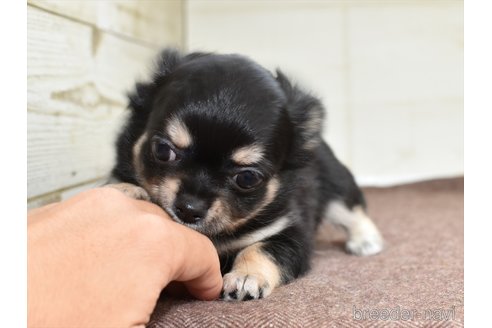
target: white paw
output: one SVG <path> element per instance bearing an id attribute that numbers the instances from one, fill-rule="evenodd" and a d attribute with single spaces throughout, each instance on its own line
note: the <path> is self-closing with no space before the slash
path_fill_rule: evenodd
<path id="1" fill-rule="evenodd" d="M 384 242 L 381 236 L 378 231 L 375 231 L 370 234 L 361 235 L 355 236 L 348 240 L 346 244 L 346 250 L 350 253 L 360 256 L 365 256 L 377 254 L 383 250 Z"/>
<path id="2" fill-rule="evenodd" d="M 221 299 L 228 301 L 241 300 L 245 301 L 255 299 L 263 298 L 267 296 L 272 292 L 272 288 L 263 276 L 255 274 L 247 274 L 233 271 L 223 276 L 223 289 L 221 295 Z"/>
<path id="3" fill-rule="evenodd" d="M 115 188 L 116 189 L 122 192 L 126 195 L 132 198 L 142 200 L 150 201 L 150 197 L 146 190 L 141 187 L 134 185 L 130 183 L 117 183 L 115 184 L 108 184 L 107 187 Z"/>

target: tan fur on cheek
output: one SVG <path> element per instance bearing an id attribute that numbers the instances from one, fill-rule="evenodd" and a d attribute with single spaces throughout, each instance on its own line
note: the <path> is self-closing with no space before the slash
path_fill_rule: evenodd
<path id="1" fill-rule="evenodd" d="M 207 234 L 207 233 L 214 234 L 219 233 L 224 230 L 229 231 L 233 231 L 235 223 L 231 218 L 231 213 L 229 208 L 224 200 L 220 198 L 216 198 L 208 210 L 207 215 L 204 221 L 204 233 Z"/>
<path id="2" fill-rule="evenodd" d="M 231 211 L 226 201 L 218 196 L 212 203 L 208 210 L 205 219 L 199 224 L 192 228 L 206 235 L 211 236 L 218 234 L 223 231 L 232 232 L 234 231 L 243 223 L 233 219 L 231 215 Z M 161 192 L 161 197 L 163 200 L 161 206 L 166 207 L 171 205 L 174 200 L 179 189 L 179 180 L 177 185 L 172 181 L 166 181 L 165 186 L 160 189 L 166 189 L 166 193 Z"/>
<path id="3" fill-rule="evenodd" d="M 137 180 L 141 185 L 146 186 L 146 183 L 143 178 L 143 164 L 141 160 L 141 149 L 144 142 L 146 141 L 148 137 L 146 133 L 144 133 L 137 141 L 134 145 L 132 151 L 133 159 L 133 163 Z"/>
<path id="4" fill-rule="evenodd" d="M 258 207 L 254 210 L 247 216 L 246 217 L 241 219 L 242 223 L 243 222 L 252 218 L 259 214 L 262 210 L 274 200 L 276 196 L 280 186 L 280 183 L 277 177 L 273 176 L 270 180 L 267 185 L 266 190 L 267 188 L 266 193 L 264 198 Z"/>
<path id="5" fill-rule="evenodd" d="M 161 182 L 157 189 L 157 200 L 162 207 L 167 207 L 167 208 L 171 207 L 174 202 L 177 193 L 181 184 L 180 180 L 176 178 L 164 178 Z"/>
<path id="6" fill-rule="evenodd" d="M 279 189 L 280 184 L 277 178 L 273 177 L 268 183 L 266 193 L 264 198 L 257 207 L 246 216 L 241 218 L 231 218 L 231 212 L 224 200 L 218 198 L 213 202 L 208 211 L 205 221 L 209 231 L 217 233 L 223 231 L 233 232 L 234 231 L 250 219 L 257 215 L 269 204 L 273 201 Z"/>
<path id="7" fill-rule="evenodd" d="M 264 200 L 264 204 L 266 205 L 272 202 L 275 197 L 276 196 L 280 186 L 280 183 L 277 177 L 273 177 L 269 182 L 267 186 L 267 190 L 266 195 Z"/>
<path id="8" fill-rule="evenodd" d="M 229 208 L 225 205 L 224 201 L 218 198 L 212 204 L 209 209 L 206 217 L 205 220 L 207 223 L 216 220 L 224 220 L 229 221 L 230 216 L 230 212 Z"/>

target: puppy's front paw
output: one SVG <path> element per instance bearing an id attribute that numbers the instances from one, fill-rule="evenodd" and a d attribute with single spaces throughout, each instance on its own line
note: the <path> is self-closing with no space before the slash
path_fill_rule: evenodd
<path id="1" fill-rule="evenodd" d="M 109 184 L 105 186 L 109 187 L 114 188 L 122 192 L 128 196 L 133 198 L 136 199 L 150 201 L 150 197 L 146 190 L 140 187 L 130 183 L 118 183 L 114 184 Z"/>
<path id="2" fill-rule="evenodd" d="M 271 293 L 273 289 L 265 278 L 260 274 L 247 274 L 233 271 L 223 276 L 224 285 L 221 295 L 221 299 L 228 301 L 241 300 L 245 301 L 249 300 L 262 298 L 267 296 Z"/>
<path id="3" fill-rule="evenodd" d="M 377 254 L 383 250 L 384 242 L 381 234 L 376 226 L 370 218 L 363 212 L 359 212 L 359 214 L 349 229 L 349 239 L 346 244 L 346 250 L 350 253 L 360 256 L 365 256 Z"/>
<path id="4" fill-rule="evenodd" d="M 346 244 L 346 248 L 349 253 L 360 256 L 367 256 L 377 254 L 383 250 L 383 240 L 380 235 L 369 235 L 362 238 L 356 238 L 349 240 Z"/>
<path id="5" fill-rule="evenodd" d="M 383 239 L 380 233 L 375 225 L 369 220 L 358 222 L 359 226 L 351 231 L 350 237 L 346 244 L 346 248 L 349 253 L 360 256 L 364 256 L 373 255 L 378 253 L 382 251 L 384 243 Z"/>

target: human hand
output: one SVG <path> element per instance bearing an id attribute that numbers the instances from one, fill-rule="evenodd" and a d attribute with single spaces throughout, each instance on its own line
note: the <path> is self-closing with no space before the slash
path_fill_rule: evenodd
<path id="1" fill-rule="evenodd" d="M 218 256 L 214 247 L 208 238 L 171 220 L 162 209 L 151 203 L 132 199 L 111 188 L 98 188 L 80 194 L 66 201 L 33 210 L 28 213 L 28 325 L 34 327 L 42 326 L 57 327 L 91 327 L 95 326 L 116 327 L 129 327 L 144 326 L 149 320 L 161 291 L 170 281 L 181 281 L 192 295 L 202 300 L 211 300 L 218 297 L 222 286 Z"/>

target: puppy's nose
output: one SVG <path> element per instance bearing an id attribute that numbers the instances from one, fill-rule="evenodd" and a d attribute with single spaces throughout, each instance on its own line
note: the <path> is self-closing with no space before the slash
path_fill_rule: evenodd
<path id="1" fill-rule="evenodd" d="M 205 218 L 208 208 L 206 202 L 194 196 L 189 195 L 185 194 L 178 197 L 174 205 L 174 211 L 177 217 L 183 221 L 192 224 L 197 223 Z"/>

